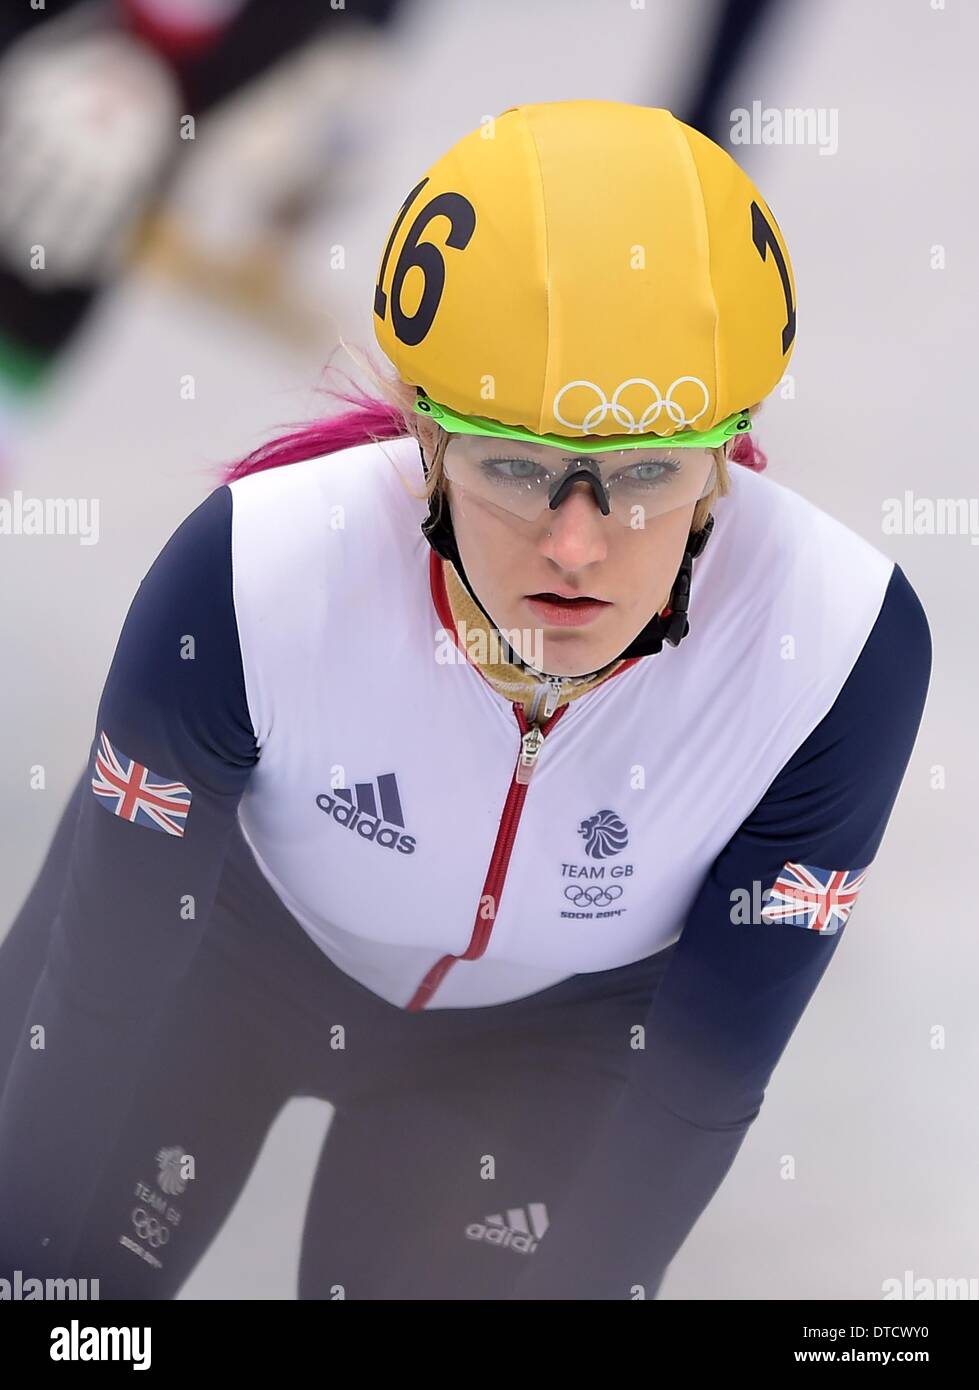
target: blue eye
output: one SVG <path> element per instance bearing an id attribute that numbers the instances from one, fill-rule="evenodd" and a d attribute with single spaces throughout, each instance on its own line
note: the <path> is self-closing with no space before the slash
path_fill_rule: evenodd
<path id="1" fill-rule="evenodd" d="M 550 483 L 558 475 L 531 459 L 508 456 L 481 458 L 478 466 L 483 477 L 493 483 L 526 488 L 527 485 Z M 682 463 L 675 459 L 645 460 L 621 469 L 610 475 L 604 474 L 608 486 L 640 488 L 646 490 L 667 485 L 675 479 L 682 469 Z"/>
<path id="2" fill-rule="evenodd" d="M 683 466 L 679 461 L 671 459 L 653 461 L 647 460 L 622 470 L 609 479 L 609 483 L 637 484 L 644 487 L 655 487 L 669 484 L 680 472 Z M 651 473 L 643 473 L 642 470 L 656 470 Z"/>
<path id="3" fill-rule="evenodd" d="M 533 460 L 522 458 L 501 457 L 482 459 L 479 464 L 480 470 L 490 481 L 518 485 L 539 481 L 550 476 L 548 472 Z M 505 467 L 515 464 L 517 472 L 505 472 Z M 528 471 L 520 472 L 521 467 Z"/>

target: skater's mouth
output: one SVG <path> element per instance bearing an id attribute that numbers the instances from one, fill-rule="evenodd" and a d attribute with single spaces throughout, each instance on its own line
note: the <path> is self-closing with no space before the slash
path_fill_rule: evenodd
<path id="1" fill-rule="evenodd" d="M 598 603 L 605 604 L 607 601 L 588 594 L 580 594 L 570 589 L 552 591 L 541 591 L 537 593 L 526 595 L 527 598 L 559 603 Z"/>
<path id="2" fill-rule="evenodd" d="M 526 602 L 538 619 L 551 626 L 579 626 L 593 621 L 612 605 L 609 601 L 598 599 L 590 595 L 573 595 L 552 591 L 543 591 L 536 594 L 526 595 Z"/>

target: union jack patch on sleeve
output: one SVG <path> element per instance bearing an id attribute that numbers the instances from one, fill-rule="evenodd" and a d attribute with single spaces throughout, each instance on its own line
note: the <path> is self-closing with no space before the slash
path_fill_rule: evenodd
<path id="1" fill-rule="evenodd" d="M 177 836 L 183 836 L 192 796 L 189 788 L 181 782 L 168 780 L 127 756 L 111 744 L 105 732 L 101 730 L 91 787 L 100 804 L 111 813 L 136 824 Z"/>
<path id="2" fill-rule="evenodd" d="M 784 865 L 771 889 L 761 913 L 762 921 L 800 926 L 824 934 L 835 934 L 846 922 L 865 879 L 868 866 L 859 870 L 832 870 L 790 862 Z"/>

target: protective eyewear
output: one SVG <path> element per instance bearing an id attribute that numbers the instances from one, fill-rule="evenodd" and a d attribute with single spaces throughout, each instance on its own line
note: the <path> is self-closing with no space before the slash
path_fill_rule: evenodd
<path id="1" fill-rule="evenodd" d="M 596 503 L 604 514 L 633 529 L 642 529 L 648 519 L 694 503 L 709 494 L 715 483 L 716 467 L 711 456 L 693 455 L 632 460 L 621 451 L 601 457 L 560 456 L 555 448 L 553 461 L 543 463 L 519 443 L 460 433 L 448 439 L 443 458 L 444 476 L 476 499 L 524 520 L 537 521 L 547 510 L 555 510 L 575 484 L 583 480 L 591 486 Z M 575 448 L 575 444 L 563 439 L 561 448 Z"/>

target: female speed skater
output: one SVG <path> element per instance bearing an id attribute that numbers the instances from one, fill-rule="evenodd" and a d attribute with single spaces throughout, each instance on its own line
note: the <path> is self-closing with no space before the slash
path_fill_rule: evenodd
<path id="1" fill-rule="evenodd" d="M 348 391 L 343 415 L 303 427 L 249 455 L 182 522 L 149 569 L 130 606 L 97 708 L 89 761 L 26 903 L 0 949 L 0 1259 L 23 1276 L 99 1278 L 102 1298 L 172 1299 L 211 1243 L 241 1191 L 277 1113 L 292 1096 L 319 1096 L 336 1107 L 309 1196 L 298 1273 L 300 1299 L 648 1299 L 735 1160 L 786 1045 L 847 931 L 874 930 L 854 904 L 876 857 L 916 738 L 932 667 L 928 620 L 902 568 L 827 513 L 759 472 L 751 416 L 782 379 L 796 341 L 796 287 L 784 235 L 758 189 L 726 152 L 667 111 L 599 99 L 515 106 L 459 140 L 410 188 L 380 249 L 372 322 L 394 374 L 372 367 L 377 395 Z"/>

